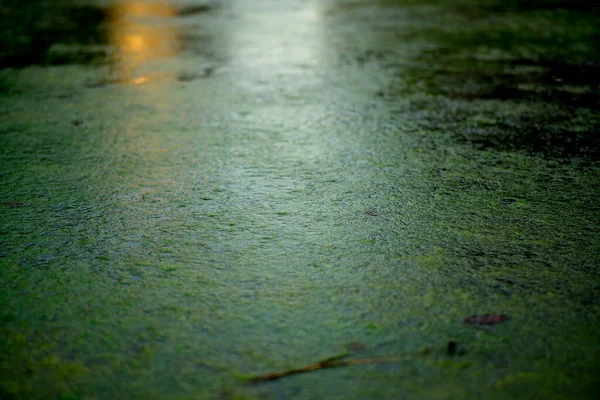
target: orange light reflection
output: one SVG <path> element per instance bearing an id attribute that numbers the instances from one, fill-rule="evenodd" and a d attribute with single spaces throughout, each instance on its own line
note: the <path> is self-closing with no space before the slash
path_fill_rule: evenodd
<path id="1" fill-rule="evenodd" d="M 172 24 L 165 24 L 165 19 L 176 15 L 176 9 L 167 3 L 159 2 L 147 3 L 149 2 L 119 0 L 113 5 L 109 18 L 109 42 L 115 49 L 113 60 L 112 71 L 117 74 L 115 81 L 121 83 L 140 84 L 164 77 L 165 73 L 156 73 L 161 59 L 177 55 L 180 51 L 177 41 L 178 32 Z"/>

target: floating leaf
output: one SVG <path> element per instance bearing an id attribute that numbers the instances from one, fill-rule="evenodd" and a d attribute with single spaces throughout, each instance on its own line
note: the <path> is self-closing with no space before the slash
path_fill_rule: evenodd
<path id="1" fill-rule="evenodd" d="M 498 324 L 504 322 L 509 319 L 509 316 L 502 314 L 485 314 L 483 315 L 477 315 L 469 317 L 464 319 L 464 323 L 470 324 L 483 325 L 493 325 Z"/>

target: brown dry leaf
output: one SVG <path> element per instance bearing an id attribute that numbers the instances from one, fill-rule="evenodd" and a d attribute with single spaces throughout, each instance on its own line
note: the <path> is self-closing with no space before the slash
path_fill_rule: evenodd
<path id="1" fill-rule="evenodd" d="M 482 315 L 475 315 L 464 319 L 464 323 L 470 324 L 483 325 L 493 325 L 501 323 L 506 321 L 511 318 L 507 315 L 501 314 L 486 314 Z"/>

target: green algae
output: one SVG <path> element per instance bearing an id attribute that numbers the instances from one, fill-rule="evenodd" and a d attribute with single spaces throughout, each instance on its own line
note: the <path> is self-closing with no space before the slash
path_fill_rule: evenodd
<path id="1" fill-rule="evenodd" d="M 425 128 L 450 132 L 458 138 L 475 144 L 480 147 L 507 150 L 524 150 L 557 158 L 580 157 L 598 159 L 598 115 L 595 111 L 600 103 L 598 88 L 598 47 L 594 44 L 598 38 L 597 10 L 588 11 L 589 2 L 580 2 L 565 8 L 563 3 L 541 2 L 530 8 L 530 2 L 517 2 L 502 4 L 501 9 L 490 15 L 490 3 L 457 2 L 446 8 L 446 15 L 440 18 L 443 28 L 417 24 L 402 33 L 402 40 L 416 36 L 434 43 L 416 58 L 417 62 L 404 66 L 387 57 L 385 53 L 371 54 L 390 66 L 398 78 L 380 94 L 387 95 L 415 93 L 412 110 L 424 113 L 423 124 Z M 569 24 L 574 18 L 579 22 L 575 27 Z M 423 98 L 424 93 L 431 94 L 430 98 Z M 416 18 L 425 18 L 414 12 Z"/>
<path id="2" fill-rule="evenodd" d="M 248 377 L 307 364 L 344 351 L 345 342 L 366 343 L 365 357 L 421 354 L 396 364 L 358 366 L 312 373 L 235 391 L 232 398 L 591 398 L 597 383 L 600 242 L 599 231 L 597 143 L 590 135 L 597 127 L 597 111 L 564 85 L 576 86 L 595 99 L 591 18 L 576 10 L 522 11 L 523 2 L 484 2 L 380 2 L 326 2 L 319 21 L 306 19 L 278 4 L 258 11 L 242 3 L 212 12 L 219 23 L 187 27 L 189 35 L 212 35 L 225 46 L 213 59 L 229 59 L 227 72 L 183 83 L 174 78 L 137 86 L 113 84 L 91 88 L 89 82 L 108 81 L 105 67 L 65 65 L 0 70 L 2 115 L 0 247 L 0 395 L 5 398 L 156 399 L 200 399 L 236 387 Z M 251 28 L 244 48 L 235 46 L 237 34 L 275 11 L 300 27 L 285 39 L 314 51 L 312 60 L 294 56 L 273 65 L 250 62 L 243 48 L 269 51 L 259 43 L 273 33 Z M 512 320 L 493 327 L 464 326 L 464 317 L 488 312 L 509 314 Z M 207 60 L 199 56 L 160 67 L 186 71 Z M 548 129 L 558 138 L 540 147 L 531 140 Z M 583 142 L 566 147 L 564 133 L 581 132 Z M 449 340 L 461 345 L 465 354 L 449 356 L 445 350 Z M 548 48 L 554 36 L 559 43 L 581 41 L 582 46 Z M 223 21 L 229 14 L 239 19 L 234 27 Z M 552 26 L 547 39 L 537 40 L 546 26 Z M 324 43 L 309 34 L 318 28 Z M 526 81 L 546 92 L 521 86 Z M 569 34 L 573 18 L 581 22 Z"/>

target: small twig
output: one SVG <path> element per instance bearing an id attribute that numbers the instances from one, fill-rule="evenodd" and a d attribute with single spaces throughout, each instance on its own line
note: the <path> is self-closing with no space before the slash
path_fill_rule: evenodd
<path id="1" fill-rule="evenodd" d="M 344 353 L 339 355 L 330 357 L 320 361 L 298 368 L 275 372 L 257 376 L 248 379 L 241 385 L 251 385 L 280 379 L 288 376 L 320 369 L 331 368 L 342 365 L 337 365 L 334 363 L 339 363 L 341 359 L 347 357 L 353 353 Z M 225 390 L 216 394 L 216 398 L 227 398 L 232 395 L 232 390 Z"/>
<path id="2" fill-rule="evenodd" d="M 249 378 L 239 386 L 244 386 L 258 384 L 281 379 L 285 377 L 317 370 L 336 368 L 355 365 L 375 364 L 379 363 L 396 362 L 413 359 L 419 355 L 428 355 L 429 351 L 423 352 L 416 354 L 404 356 L 392 356 L 373 358 L 362 359 L 342 360 L 355 353 L 357 351 L 349 352 L 334 356 L 297 368 L 274 372 Z M 234 389 L 219 392 L 216 395 L 217 398 L 229 398 L 232 394 Z M 380 344 L 377 348 L 395 342 L 391 341 Z"/>
<path id="3" fill-rule="evenodd" d="M 351 354 L 349 353 L 334 357 L 333 357 L 297 368 L 261 375 L 248 379 L 247 383 L 252 384 L 281 379 L 288 376 L 312 371 L 322 369 L 327 369 L 355 365 L 374 364 L 378 363 L 402 361 L 413 357 L 404 356 L 404 357 L 397 356 L 383 357 L 366 359 L 340 360 Z"/>
<path id="4" fill-rule="evenodd" d="M 260 375 L 247 380 L 247 383 L 257 383 L 274 380 L 280 379 L 284 377 L 297 374 L 311 371 L 319 369 L 332 368 L 336 367 L 340 361 L 342 359 L 352 354 L 353 353 L 345 353 L 340 355 L 335 356 L 310 364 L 297 368 L 276 372 L 269 373 L 264 375 Z"/>

